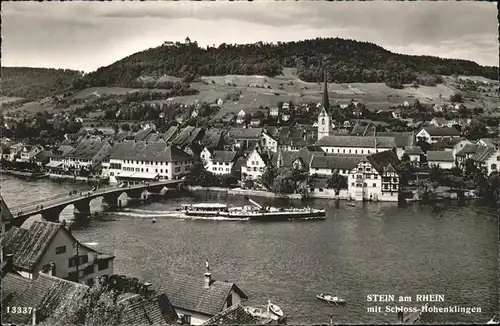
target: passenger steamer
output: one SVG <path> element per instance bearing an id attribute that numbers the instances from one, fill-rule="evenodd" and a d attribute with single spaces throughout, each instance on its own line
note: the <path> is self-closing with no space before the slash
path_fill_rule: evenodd
<path id="1" fill-rule="evenodd" d="M 323 209 L 304 208 L 300 209 L 294 208 L 279 208 L 262 206 L 251 199 L 247 198 L 254 206 L 231 206 L 227 204 L 214 203 L 192 204 L 188 204 L 180 206 L 178 209 L 188 216 L 207 217 L 219 217 L 235 219 L 248 219 L 265 221 L 270 220 L 274 221 L 279 220 L 302 219 L 325 219 L 325 210 Z"/>

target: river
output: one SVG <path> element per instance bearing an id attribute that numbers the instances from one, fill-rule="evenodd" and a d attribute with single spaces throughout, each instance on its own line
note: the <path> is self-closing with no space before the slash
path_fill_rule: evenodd
<path id="1" fill-rule="evenodd" d="M 210 192 L 200 192 L 190 198 L 167 199 L 135 208 L 126 208 L 120 212 L 102 214 L 101 218 L 75 230 L 74 235 L 83 242 L 96 242 L 113 250 L 115 257 L 115 273 L 133 276 L 158 284 L 170 273 L 204 276 L 206 259 L 208 259 L 214 277 L 234 282 L 249 295 L 248 305 L 264 304 L 269 299 L 280 306 L 288 316 L 289 323 L 328 323 L 332 313 L 334 323 L 396 323 L 396 313 L 384 313 L 385 305 L 421 306 L 421 303 L 381 303 L 382 313 L 369 313 L 366 309 L 377 303 L 367 302 L 367 294 L 390 294 L 414 297 L 418 294 L 443 294 L 446 301 L 432 304 L 438 306 L 457 305 L 467 307 L 481 307 L 482 313 L 432 313 L 425 316 L 424 321 L 431 323 L 484 323 L 498 311 L 498 219 L 493 211 L 471 202 L 465 208 L 450 204 L 442 213 L 434 213 L 431 208 L 417 204 L 401 207 L 393 203 L 357 203 L 355 207 L 346 206 L 345 202 L 337 203 L 333 200 L 315 200 L 308 203 L 311 207 L 327 209 L 327 218 L 323 221 L 302 221 L 267 223 L 248 221 L 195 220 L 180 218 L 173 210 L 181 203 L 197 201 L 245 204 L 245 198 Z M 4 175 L 2 182 L 2 194 L 7 204 L 12 206 L 42 197 L 67 192 L 72 189 L 88 189 L 86 185 L 40 180 L 29 182 Z M 343 307 L 332 307 L 314 298 L 319 292 L 331 292 L 345 298 L 348 303 Z M 72 206 L 62 212 L 62 219 L 72 219 Z M 276 200 L 255 198 L 266 204 L 282 204 Z M 99 210 L 99 200 L 92 201 L 92 210 Z M 154 225 L 150 222 L 153 215 L 157 221 Z M 290 202 L 291 206 L 302 202 Z"/>

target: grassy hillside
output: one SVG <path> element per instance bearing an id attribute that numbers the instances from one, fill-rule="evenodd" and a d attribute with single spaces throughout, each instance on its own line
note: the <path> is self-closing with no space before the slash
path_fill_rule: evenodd
<path id="1" fill-rule="evenodd" d="M 0 88 L 4 97 L 17 97 L 27 99 L 38 99 L 49 96 L 60 94 L 71 87 L 72 83 L 80 77 L 80 72 L 66 69 L 27 68 L 23 67 L 1 67 L 1 74 Z"/>
<path id="2" fill-rule="evenodd" d="M 297 68 L 297 77 L 306 82 L 317 82 L 323 80 L 323 68 L 326 67 L 329 81 L 340 83 L 386 83 L 393 84 L 410 83 L 416 80 L 421 84 L 425 84 L 431 79 L 430 83 L 440 82 L 440 75 L 473 75 L 496 79 L 498 75 L 498 67 L 483 67 L 472 61 L 440 58 L 427 56 L 415 56 L 396 54 L 371 43 L 335 38 L 319 39 L 273 44 L 260 43 L 243 45 L 231 45 L 223 44 L 218 47 L 200 48 L 195 44 L 179 44 L 175 46 L 161 46 L 136 53 L 109 66 L 101 68 L 85 77 L 80 83 L 80 87 L 91 86 L 108 86 L 137 87 L 137 78 L 147 76 L 160 77 L 166 75 L 183 78 L 197 76 L 243 75 L 261 75 L 271 77 L 282 75 L 283 67 Z"/>

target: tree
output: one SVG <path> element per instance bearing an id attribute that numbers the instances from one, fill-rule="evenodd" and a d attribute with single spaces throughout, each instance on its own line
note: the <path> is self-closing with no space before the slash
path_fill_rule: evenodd
<path id="1" fill-rule="evenodd" d="M 473 119 L 470 124 L 466 129 L 468 136 L 472 139 L 478 139 L 483 138 L 488 136 L 488 131 L 484 122 L 481 121 L 476 119 Z"/>
<path id="2" fill-rule="evenodd" d="M 120 325 L 122 313 L 125 307 L 117 303 L 117 292 L 109 289 L 107 285 L 101 281 L 97 281 L 94 286 L 90 287 L 88 291 L 77 297 L 67 298 L 66 303 L 54 311 L 51 316 L 41 323 L 42 326 L 59 326 L 82 324 L 91 326 L 110 325 Z"/>
<path id="3" fill-rule="evenodd" d="M 272 189 L 275 180 L 278 174 L 278 173 L 277 169 L 273 166 L 271 165 L 266 167 L 264 172 L 261 177 L 261 181 L 264 186 L 268 190 Z"/>
<path id="4" fill-rule="evenodd" d="M 455 103 L 459 103 L 463 102 L 463 98 L 461 94 L 460 93 L 456 93 L 451 95 L 450 96 L 450 101 Z"/>
<path id="5" fill-rule="evenodd" d="M 272 190 L 275 194 L 291 194 L 295 192 L 296 188 L 295 183 L 291 178 L 286 176 L 280 175 L 274 180 Z"/>

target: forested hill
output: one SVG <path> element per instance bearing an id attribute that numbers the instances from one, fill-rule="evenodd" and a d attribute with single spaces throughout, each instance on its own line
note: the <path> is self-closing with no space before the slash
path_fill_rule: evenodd
<path id="1" fill-rule="evenodd" d="M 72 86 L 72 83 L 80 77 L 81 73 L 77 71 L 65 69 L 39 68 L 13 67 L 1 67 L 1 74 L 0 87 L 2 96 L 15 97 L 19 97 L 27 99 L 37 99 L 49 96 L 60 94 Z"/>
<path id="2" fill-rule="evenodd" d="M 89 86 L 128 86 L 141 76 L 160 76 L 167 75 L 181 77 L 234 74 L 275 76 L 280 74 L 283 67 L 296 67 L 300 78 L 305 81 L 316 82 L 323 80 L 323 66 L 327 68 L 329 82 L 386 82 L 396 80 L 403 83 L 409 83 L 424 75 L 476 75 L 494 79 L 498 79 L 498 68 L 481 66 L 472 61 L 423 56 L 412 56 L 392 53 L 375 44 L 335 38 L 322 39 L 318 38 L 311 40 L 273 44 L 258 43 L 246 45 L 231 45 L 223 44 L 218 47 L 199 48 L 195 42 L 188 45 L 178 43 L 173 46 L 161 46 L 136 53 L 88 75 L 77 85 L 79 88 Z"/>

